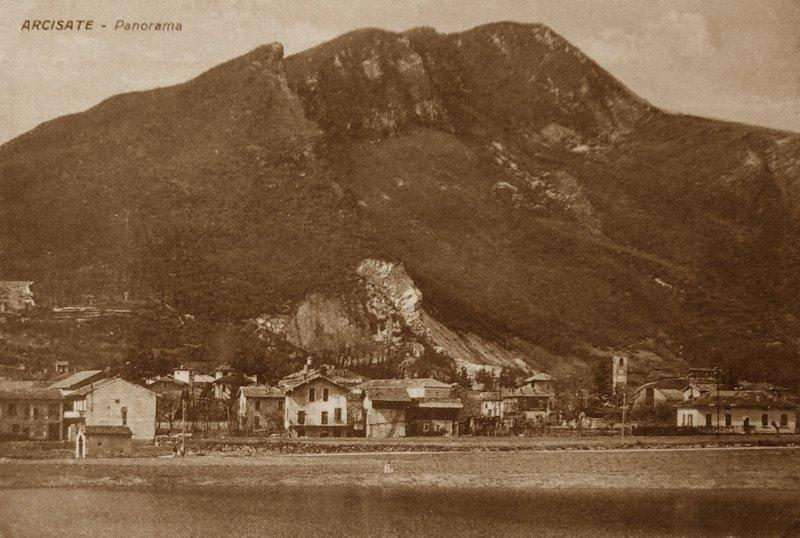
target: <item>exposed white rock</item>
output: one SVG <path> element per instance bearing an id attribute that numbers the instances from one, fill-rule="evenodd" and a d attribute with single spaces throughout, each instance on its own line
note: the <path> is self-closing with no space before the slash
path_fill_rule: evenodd
<path id="1" fill-rule="evenodd" d="M 375 80 L 381 77 L 383 73 L 381 69 L 379 61 L 377 57 L 373 56 L 373 57 L 362 62 L 362 69 L 368 79 Z"/>

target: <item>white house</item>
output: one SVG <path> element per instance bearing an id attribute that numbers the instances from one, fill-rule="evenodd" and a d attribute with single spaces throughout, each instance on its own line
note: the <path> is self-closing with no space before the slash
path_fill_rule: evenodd
<path id="1" fill-rule="evenodd" d="M 307 367 L 282 379 L 277 385 L 285 391 L 285 404 L 284 425 L 287 430 L 302 436 L 347 436 L 351 426 L 348 420 L 348 405 L 352 399 L 351 388 L 365 380 L 362 376 L 346 370 L 324 365 L 317 369 Z"/>
<path id="2" fill-rule="evenodd" d="M 685 427 L 723 428 L 727 430 L 741 433 L 762 432 L 773 432 L 794 433 L 796 428 L 796 406 L 790 402 L 773 396 L 763 391 L 720 390 L 708 392 L 696 398 L 677 404 L 677 426 Z"/>
<path id="3" fill-rule="evenodd" d="M 157 394 L 143 387 L 118 378 L 110 378 L 91 383 L 73 391 L 67 395 L 64 414 L 65 422 L 68 418 L 73 419 L 73 425 L 69 431 L 69 439 L 73 438 L 77 431 L 86 426 L 127 426 L 133 434 L 133 440 L 150 440 L 155 437 L 156 427 L 156 406 Z"/>

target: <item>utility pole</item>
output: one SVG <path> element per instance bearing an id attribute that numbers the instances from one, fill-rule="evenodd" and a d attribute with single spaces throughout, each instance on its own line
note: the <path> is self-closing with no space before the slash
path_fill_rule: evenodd
<path id="1" fill-rule="evenodd" d="M 182 396 L 182 429 L 180 454 L 182 458 L 185 454 L 186 430 L 186 412 L 187 408 L 186 403 L 186 393 L 187 392 L 183 391 Z"/>
<path id="2" fill-rule="evenodd" d="M 621 435 L 624 440 L 625 432 L 626 413 L 627 403 L 627 382 L 623 386 L 623 393 L 622 414 L 622 418 Z"/>
<path id="3" fill-rule="evenodd" d="M 720 371 L 717 365 L 714 370 L 715 370 L 716 400 L 716 428 L 715 430 L 718 435 L 720 432 Z"/>

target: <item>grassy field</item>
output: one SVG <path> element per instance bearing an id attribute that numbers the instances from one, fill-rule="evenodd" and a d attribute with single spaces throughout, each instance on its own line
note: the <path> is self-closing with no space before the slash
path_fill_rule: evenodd
<path id="1" fill-rule="evenodd" d="M 295 486 L 321 485 L 457 487 L 499 487 L 515 489 L 572 488 L 710 489 L 714 488 L 799 490 L 800 486 L 800 449 L 789 447 L 751 448 L 565 451 L 450 452 L 434 453 L 356 454 L 283 454 L 252 456 L 210 456 L 179 458 L 131 458 L 83 460 L 0 460 L 0 488 L 93 486 L 163 490 L 224 487 L 256 488 L 268 485 Z M 388 463 L 392 472 L 385 472 Z"/>

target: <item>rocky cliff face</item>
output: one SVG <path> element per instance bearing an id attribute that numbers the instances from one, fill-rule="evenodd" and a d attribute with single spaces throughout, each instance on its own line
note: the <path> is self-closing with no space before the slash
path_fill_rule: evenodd
<path id="1" fill-rule="evenodd" d="M 343 358 L 348 365 L 381 363 L 390 355 L 401 357 L 401 367 L 407 367 L 427 353 L 438 354 L 452 361 L 456 369 L 465 368 L 470 374 L 487 368 L 495 372 L 501 367 L 512 367 L 526 370 L 536 365 L 525 361 L 520 353 L 470 333 L 464 334 L 449 328 L 424 310 L 421 292 L 400 264 L 367 258 L 359 264 L 355 271 L 360 277 L 357 288 L 350 294 L 343 296 L 312 294 L 305 298 L 290 316 L 262 316 L 256 321 L 261 329 L 285 338 L 293 345 L 318 355 Z"/>

